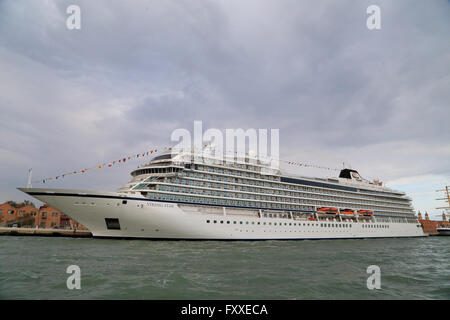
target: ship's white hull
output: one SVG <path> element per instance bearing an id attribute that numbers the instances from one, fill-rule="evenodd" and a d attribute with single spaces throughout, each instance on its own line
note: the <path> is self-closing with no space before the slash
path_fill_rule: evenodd
<path id="1" fill-rule="evenodd" d="M 414 223 L 379 223 L 306 221 L 282 218 L 266 218 L 234 214 L 228 214 L 224 211 L 220 213 L 213 213 L 204 208 L 200 211 L 185 211 L 177 203 L 150 201 L 141 196 L 131 197 L 116 193 L 103 193 L 87 191 L 51 189 L 21 188 L 22 191 L 58 209 L 85 226 L 91 231 L 94 237 L 138 238 L 159 239 L 225 240 L 316 239 L 382 238 L 399 237 L 420 237 L 425 236 L 421 227 Z M 107 228 L 105 219 L 118 219 L 120 230 L 112 230 Z"/>

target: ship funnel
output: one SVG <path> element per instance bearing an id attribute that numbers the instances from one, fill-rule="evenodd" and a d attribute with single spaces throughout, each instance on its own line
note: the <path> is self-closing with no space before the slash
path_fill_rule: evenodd
<path id="1" fill-rule="evenodd" d="M 361 177 L 357 171 L 352 169 L 342 169 L 340 173 L 339 178 L 344 178 L 352 180 L 362 181 L 362 179 Z"/>

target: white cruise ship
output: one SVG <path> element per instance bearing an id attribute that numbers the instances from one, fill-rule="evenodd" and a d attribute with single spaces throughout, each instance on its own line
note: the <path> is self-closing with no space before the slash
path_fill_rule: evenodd
<path id="1" fill-rule="evenodd" d="M 95 237 L 164 239 L 231 240 L 345 239 L 366 238 L 408 237 L 425 236 L 421 226 L 414 214 L 410 199 L 405 194 L 363 179 L 355 170 L 343 169 L 338 177 L 326 179 L 295 176 L 276 170 L 249 156 L 240 159 L 236 157 L 223 161 L 181 152 L 177 153 L 172 151 L 156 156 L 147 164 L 131 172 L 132 180 L 116 192 L 102 192 L 79 190 L 32 188 L 18 189 L 60 210 L 88 228 Z"/>

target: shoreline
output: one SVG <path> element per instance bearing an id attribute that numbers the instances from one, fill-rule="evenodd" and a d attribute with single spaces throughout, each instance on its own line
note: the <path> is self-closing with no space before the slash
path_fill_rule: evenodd
<path id="1" fill-rule="evenodd" d="M 85 238 L 91 238 L 92 234 L 90 231 L 86 230 L 59 229 L 30 228 L 7 227 L 0 227 L 0 236 L 34 236 L 57 237 L 62 237 Z"/>

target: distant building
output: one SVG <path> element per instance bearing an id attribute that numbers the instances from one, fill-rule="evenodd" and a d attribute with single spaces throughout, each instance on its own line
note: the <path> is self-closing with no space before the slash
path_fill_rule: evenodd
<path id="1" fill-rule="evenodd" d="M 25 220 L 29 221 L 32 220 L 32 224 L 34 224 L 34 219 L 28 219 L 26 218 L 37 216 L 39 210 L 33 205 L 23 203 L 19 204 L 10 201 L 0 205 L 0 225 L 17 224 L 17 223 Z"/>
<path id="2" fill-rule="evenodd" d="M 19 204 L 9 201 L 0 205 L 0 226 L 6 226 L 13 227 L 11 226 L 30 227 L 64 229 L 71 229 L 86 230 L 88 229 L 55 208 L 45 204 L 38 209 L 34 205 L 27 203 L 19 203 Z"/>

